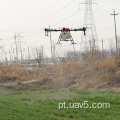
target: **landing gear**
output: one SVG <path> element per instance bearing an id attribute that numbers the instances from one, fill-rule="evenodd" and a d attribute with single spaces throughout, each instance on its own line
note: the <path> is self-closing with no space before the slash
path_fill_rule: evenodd
<path id="1" fill-rule="evenodd" d="M 75 43 L 74 42 L 74 41 L 72 37 L 68 38 L 70 39 L 62 40 L 62 36 L 60 34 L 57 44 L 61 44 L 60 40 L 61 41 L 67 41 L 65 42 L 71 41 L 71 44 L 77 44 Z"/>

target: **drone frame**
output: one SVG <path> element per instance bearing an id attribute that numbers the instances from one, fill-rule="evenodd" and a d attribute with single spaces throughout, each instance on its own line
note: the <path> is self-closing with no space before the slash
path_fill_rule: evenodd
<path id="1" fill-rule="evenodd" d="M 72 44 L 77 44 L 75 43 L 74 42 L 72 36 L 68 39 L 66 40 L 62 40 L 62 36 L 60 35 L 58 39 L 57 45 L 58 44 L 60 44 L 60 41 L 71 41 Z M 48 32 L 56 32 L 61 31 L 63 30 L 53 29 L 49 29 L 45 28 L 45 35 L 48 36 Z M 86 32 L 86 28 L 84 26 L 83 28 L 77 29 L 69 29 L 69 31 L 83 31 L 84 33 L 84 35 L 86 35 L 85 30 Z M 62 29 L 65 30 L 65 28 Z"/>

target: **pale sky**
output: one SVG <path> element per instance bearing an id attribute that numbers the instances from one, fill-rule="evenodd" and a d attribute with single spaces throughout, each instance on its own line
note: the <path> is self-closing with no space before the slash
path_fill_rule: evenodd
<path id="1" fill-rule="evenodd" d="M 15 47 L 13 37 L 15 33 L 19 34 L 24 37 L 21 37 L 23 43 L 22 46 L 23 48 L 27 48 L 28 46 L 33 47 L 38 47 L 43 45 L 47 50 L 47 47 L 50 51 L 50 44 L 49 37 L 46 37 L 44 33 L 44 28 L 49 27 L 49 25 L 53 28 L 57 29 L 60 27 L 78 28 L 83 27 L 85 5 L 80 5 L 80 11 L 79 8 L 79 3 L 81 3 L 85 1 L 86 0 L 0 0 L 0 37 L 1 41 L 0 42 L 1 46 L 5 46 L 6 48 L 6 52 L 9 52 L 8 51 L 11 46 Z M 92 0 L 97 3 L 99 4 L 97 5 L 93 5 L 93 11 L 94 19 L 96 27 L 98 39 L 100 42 L 103 38 L 105 41 L 105 46 L 107 49 L 109 45 L 112 41 L 112 47 L 114 47 L 115 43 L 114 21 L 114 17 L 109 14 L 113 13 L 113 9 L 115 9 L 116 13 L 120 13 L 120 0 Z M 77 45 L 76 46 L 76 50 L 79 50 L 79 45 L 81 38 L 81 32 L 73 32 L 72 35 L 74 39 L 74 41 L 79 44 Z M 116 16 L 117 29 L 117 33 L 119 37 L 120 35 L 120 14 Z M 68 42 L 67 45 L 63 43 L 62 45 L 57 48 L 59 48 L 57 52 L 64 52 L 67 47 L 70 48 L 70 46 Z M 60 33 L 52 33 L 52 41 L 57 42 Z"/>

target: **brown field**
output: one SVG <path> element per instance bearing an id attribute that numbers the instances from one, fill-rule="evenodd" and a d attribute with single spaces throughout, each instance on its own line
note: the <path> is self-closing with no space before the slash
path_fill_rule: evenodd
<path id="1" fill-rule="evenodd" d="M 62 62 L 56 63 L 52 65 L 44 65 L 43 64 L 42 69 L 31 69 L 33 70 L 24 69 L 24 66 L 22 65 L 14 65 L 10 66 L 6 64 L 4 65 L 0 65 L 0 86 L 6 86 L 17 87 L 26 85 L 31 84 L 36 84 L 40 86 L 46 86 L 46 87 L 54 89 L 67 88 L 86 89 L 98 89 L 113 90 L 120 91 L 120 70 L 119 61 L 120 59 L 113 56 L 109 56 L 105 58 L 98 58 L 90 59 L 90 58 L 83 61 L 84 60 L 69 60 Z"/>

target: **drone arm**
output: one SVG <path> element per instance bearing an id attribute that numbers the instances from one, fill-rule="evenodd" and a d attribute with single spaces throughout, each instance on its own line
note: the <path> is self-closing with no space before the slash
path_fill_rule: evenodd
<path id="1" fill-rule="evenodd" d="M 60 31 L 62 30 L 53 29 L 49 29 L 45 28 L 45 31 L 49 32 L 56 31 L 54 32 Z"/>
<path id="2" fill-rule="evenodd" d="M 48 36 L 48 32 L 55 32 L 60 31 L 62 30 L 53 29 L 49 29 L 45 28 L 45 35 Z"/>
<path id="3" fill-rule="evenodd" d="M 86 32 L 86 28 L 84 27 L 80 29 L 73 29 L 69 31 L 83 31 L 84 33 L 84 35 L 86 35 L 85 30 Z"/>

